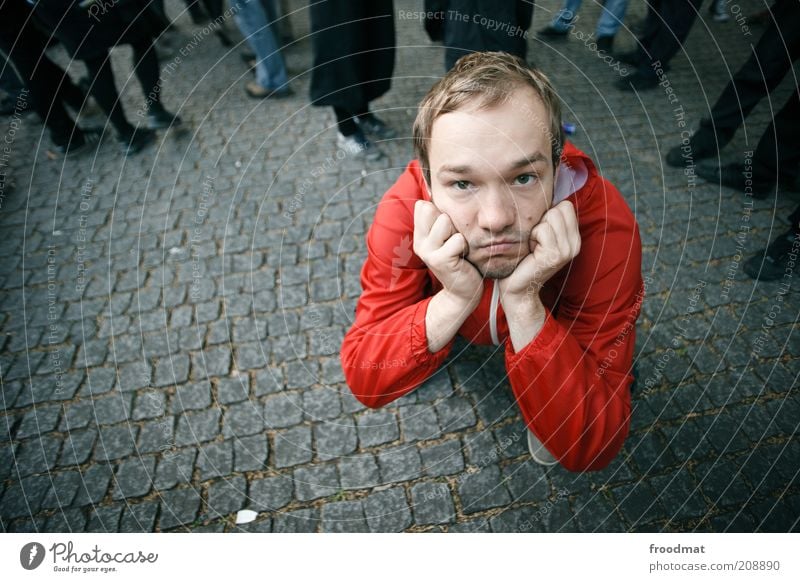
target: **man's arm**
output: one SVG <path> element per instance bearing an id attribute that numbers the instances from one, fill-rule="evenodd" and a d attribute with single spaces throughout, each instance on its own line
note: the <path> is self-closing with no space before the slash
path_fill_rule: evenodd
<path id="1" fill-rule="evenodd" d="M 368 407 L 380 407 L 412 390 L 435 372 L 447 356 L 457 331 L 478 303 L 483 288 L 482 277 L 460 256 L 466 244 L 461 235 L 456 233 L 448 217 L 439 213 L 430 202 L 418 201 L 415 207 L 413 226 L 409 227 L 408 212 L 400 201 L 380 205 L 367 238 L 368 256 L 361 274 L 362 291 L 354 324 L 345 336 L 341 352 L 341 358 L 347 383 L 356 397 Z M 443 287 L 437 291 L 428 270 L 432 270 Z"/>
<path id="2" fill-rule="evenodd" d="M 630 372 L 635 342 L 635 326 L 642 300 L 641 247 L 637 230 L 631 216 L 631 228 L 609 230 L 584 247 L 583 263 L 596 266 L 590 280 L 578 281 L 573 277 L 572 284 L 585 284 L 588 289 L 582 300 L 573 304 L 563 300 L 556 318 L 543 306 L 539 296 L 540 285 L 552 275 L 545 262 L 538 265 L 539 278 L 527 273 L 528 287 L 526 293 L 509 281 L 501 298 L 509 327 L 510 339 L 506 348 L 506 364 L 512 389 L 528 426 L 565 468 L 574 471 L 602 469 L 615 457 L 627 436 L 630 411 Z M 566 212 L 551 227 L 552 240 L 546 234 L 537 241 L 542 252 L 549 247 L 557 269 L 558 263 L 575 250 L 574 244 L 566 244 L 577 231 L 577 225 Z"/>

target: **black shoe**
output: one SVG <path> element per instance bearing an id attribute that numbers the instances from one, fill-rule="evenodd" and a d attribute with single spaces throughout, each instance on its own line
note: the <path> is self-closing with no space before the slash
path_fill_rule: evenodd
<path id="1" fill-rule="evenodd" d="M 0 115 L 5 116 L 11 116 L 13 115 L 22 116 L 30 114 L 33 110 L 28 104 L 27 100 L 24 99 L 19 96 L 5 95 L 0 102 Z"/>
<path id="2" fill-rule="evenodd" d="M 596 41 L 597 49 L 598 52 L 602 52 L 606 54 L 610 54 L 613 48 L 614 36 L 605 36 L 601 37 L 598 37 Z"/>
<path id="3" fill-rule="evenodd" d="M 227 33 L 222 30 L 217 30 L 216 33 L 221 45 L 226 48 L 233 47 L 233 42 L 229 37 Z"/>
<path id="4" fill-rule="evenodd" d="M 733 136 L 717 136 L 712 130 L 702 127 L 691 136 L 688 144 L 673 147 L 666 155 L 667 164 L 673 167 L 684 167 L 688 161 L 695 162 L 699 160 L 715 157 L 719 154 L 719 150 L 725 146 Z"/>
<path id="5" fill-rule="evenodd" d="M 746 261 L 743 266 L 744 271 L 752 278 L 763 281 L 772 281 L 782 278 L 796 269 L 796 256 L 800 250 L 800 234 L 791 228 L 777 238 L 761 253 L 757 254 Z M 790 258 L 795 261 L 795 265 L 789 270 Z"/>
<path id="6" fill-rule="evenodd" d="M 565 30 L 559 30 L 555 28 L 551 25 L 549 25 L 542 29 L 537 32 L 537 36 L 541 38 L 550 40 L 555 39 L 561 39 L 566 37 L 569 33 L 569 29 Z M 572 24 L 569 24 L 570 28 L 572 27 Z"/>
<path id="7" fill-rule="evenodd" d="M 120 150 L 124 155 L 129 156 L 136 154 L 155 141 L 155 133 L 151 129 L 140 129 L 133 130 L 133 134 L 119 134 L 118 139 Z"/>
<path id="8" fill-rule="evenodd" d="M 616 53 L 613 55 L 615 59 L 623 63 L 635 66 L 639 66 L 641 60 L 641 56 L 638 50 L 621 53 Z"/>
<path id="9" fill-rule="evenodd" d="M 634 73 L 617 81 L 614 85 L 619 89 L 625 91 L 638 91 L 649 90 L 657 87 L 659 82 L 658 77 L 654 74 L 643 74 L 639 71 Z"/>
<path id="10" fill-rule="evenodd" d="M 147 127 L 151 130 L 160 129 L 178 126 L 182 124 L 182 120 L 178 115 L 170 113 L 162 108 L 163 109 L 151 109 L 147 115 Z"/>
<path id="11" fill-rule="evenodd" d="M 55 151 L 60 153 L 67 157 L 74 157 L 91 150 L 99 143 L 102 132 L 102 128 L 92 127 L 87 128 L 77 128 L 70 141 L 65 144 L 58 144 L 54 146 Z"/>
<path id="12" fill-rule="evenodd" d="M 754 198 L 763 199 L 775 188 L 775 180 L 771 181 L 762 177 L 751 176 L 750 178 L 746 177 L 741 165 L 734 163 L 726 165 L 721 167 L 716 164 L 707 162 L 701 162 L 695 166 L 695 170 L 696 174 L 708 182 L 718 184 L 743 192 L 751 194 Z"/>
<path id="13" fill-rule="evenodd" d="M 386 140 L 395 138 L 397 136 L 397 132 L 375 116 L 371 114 L 360 117 L 357 116 L 353 118 L 356 123 L 366 135 L 374 138 L 378 140 Z"/>

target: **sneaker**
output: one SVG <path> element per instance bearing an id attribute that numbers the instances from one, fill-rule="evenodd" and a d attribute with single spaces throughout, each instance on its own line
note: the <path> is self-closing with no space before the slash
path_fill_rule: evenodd
<path id="1" fill-rule="evenodd" d="M 397 132 L 375 116 L 370 114 L 366 116 L 353 118 L 364 134 L 379 140 L 386 140 L 395 138 L 397 136 Z"/>
<path id="2" fill-rule="evenodd" d="M 684 167 L 689 160 L 695 162 L 699 160 L 718 156 L 719 150 L 725 146 L 733 136 L 716 135 L 714 131 L 704 127 L 700 127 L 691 137 L 688 145 L 691 149 L 687 152 L 683 151 L 683 146 L 675 146 L 667 153 L 666 158 L 667 164 L 673 167 Z M 687 158 L 682 157 L 686 152 Z M 692 157 L 688 157 L 689 153 Z"/>
<path id="3" fill-rule="evenodd" d="M 147 115 L 147 125 L 148 129 L 153 130 L 167 128 L 182 125 L 182 120 L 178 115 L 170 113 L 162 108 L 158 110 L 150 110 Z"/>
<path id="4" fill-rule="evenodd" d="M 715 163 L 706 163 L 698 163 L 695 167 L 696 174 L 711 184 L 716 183 L 733 189 L 742 192 L 747 192 L 748 187 L 753 197 L 759 199 L 764 199 L 776 186 L 775 182 L 754 175 L 749 179 L 751 183 L 747 183 L 748 179 L 745 177 L 742 166 L 736 163 L 728 164 L 721 167 Z"/>
<path id="5" fill-rule="evenodd" d="M 155 133 L 151 129 L 139 129 L 133 130 L 133 134 L 119 134 L 118 141 L 120 150 L 124 155 L 129 156 L 136 154 L 150 144 L 155 141 Z"/>
<path id="6" fill-rule="evenodd" d="M 529 450 L 534 461 L 541 465 L 550 466 L 558 464 L 558 462 L 553 456 L 530 430 L 528 430 L 528 444 Z"/>
<path id="7" fill-rule="evenodd" d="M 287 86 L 280 89 L 271 89 L 263 87 L 253 80 L 246 83 L 245 88 L 246 93 L 252 98 L 257 99 L 283 99 L 294 95 L 294 91 L 289 87 Z"/>
<path id="8" fill-rule="evenodd" d="M 798 252 L 800 252 L 800 232 L 796 232 L 792 227 L 777 238 L 761 253 L 757 254 L 746 261 L 743 266 L 744 271 L 752 278 L 762 281 L 774 281 L 782 278 L 796 269 Z M 789 269 L 790 255 L 795 255 L 792 260 L 796 263 Z"/>
<path id="9" fill-rule="evenodd" d="M 384 156 L 382 151 L 369 141 L 366 138 L 361 131 L 357 131 L 354 135 L 346 136 L 337 132 L 337 146 L 347 154 L 357 157 L 363 157 L 370 161 L 375 161 L 380 159 Z"/>

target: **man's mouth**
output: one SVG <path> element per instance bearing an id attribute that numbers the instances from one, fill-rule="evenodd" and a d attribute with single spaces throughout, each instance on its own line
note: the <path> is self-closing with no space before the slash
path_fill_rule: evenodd
<path id="1" fill-rule="evenodd" d="M 519 241 L 512 239 L 498 239 L 477 247 L 482 251 L 490 255 L 504 254 L 519 247 Z"/>

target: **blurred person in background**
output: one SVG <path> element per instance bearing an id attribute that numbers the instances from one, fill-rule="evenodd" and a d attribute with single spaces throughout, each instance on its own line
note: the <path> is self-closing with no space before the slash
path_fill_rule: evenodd
<path id="1" fill-rule="evenodd" d="M 597 21 L 595 36 L 598 51 L 602 51 L 608 53 L 612 50 L 614 39 L 623 22 L 629 0 L 604 0 L 601 13 Z M 550 23 L 545 27 L 537 32 L 537 36 L 543 40 L 559 39 L 565 38 L 573 27 L 578 17 L 577 13 L 582 4 L 582 0 L 565 0 L 564 4 Z"/>
<path id="2" fill-rule="evenodd" d="M 703 0 L 647 0 L 648 10 L 642 32 L 637 40 L 637 47 L 633 51 L 615 55 L 617 59 L 624 63 L 633 65 L 637 68 L 634 73 L 616 81 L 616 87 L 624 91 L 645 90 L 656 88 L 660 80 L 657 70 L 667 71 L 671 60 L 683 45 L 694 23 Z"/>
<path id="3" fill-rule="evenodd" d="M 310 99 L 314 106 L 332 106 L 337 122 L 337 146 L 348 154 L 374 161 L 383 158 L 383 153 L 369 138 L 384 140 L 395 138 L 396 132 L 370 111 L 370 103 L 390 90 L 394 67 L 395 43 L 393 0 L 374 0 L 367 2 L 354 2 L 350 0 L 325 0 L 310 4 L 313 60 Z"/>
<path id="4" fill-rule="evenodd" d="M 269 0 L 266 6 L 259 0 L 231 0 L 231 7 L 235 12 L 235 20 L 242 34 L 254 53 L 255 81 L 248 81 L 245 86 L 246 93 L 251 97 L 260 99 L 267 98 L 284 98 L 294 94 L 288 83 L 287 71 L 284 60 L 276 40 L 273 16 L 268 9 Z"/>
<path id="5" fill-rule="evenodd" d="M 800 3 L 796 0 L 779 0 L 772 5 L 770 24 L 752 49 L 752 54 L 733 76 L 712 107 L 709 118 L 702 119 L 697 130 L 686 143 L 673 147 L 666 155 L 666 162 L 673 167 L 684 167 L 689 162 L 710 159 L 696 165 L 696 173 L 707 181 L 729 187 L 741 192 L 750 191 L 754 198 L 765 198 L 781 186 L 794 187 L 800 174 L 798 168 L 800 161 L 800 91 L 795 80 L 788 100 L 772 119 L 751 156 L 740 156 L 740 161 L 722 166 L 716 161 L 722 148 L 731 141 L 735 133 L 758 103 L 778 86 L 800 56 Z"/>
<path id="6" fill-rule="evenodd" d="M 493 2 L 489 0 L 426 0 L 424 25 L 429 37 L 435 42 L 442 41 L 445 47 L 445 69 L 450 70 L 459 58 L 471 52 L 494 51 L 502 51 L 517 56 L 523 60 L 527 60 L 527 32 L 533 19 L 534 5 L 533 0 L 508 0 L 501 2 Z"/>
<path id="7" fill-rule="evenodd" d="M 81 5 L 54 0 L 37 0 L 34 5 L 34 13 L 63 45 L 72 58 L 83 60 L 89 72 L 89 92 L 103 110 L 116 131 L 121 151 L 127 155 L 135 154 L 155 140 L 154 130 L 180 125 L 181 120 L 178 116 L 167 111 L 161 103 L 161 89 L 159 63 L 154 44 L 154 32 L 151 28 L 149 18 L 142 16 L 145 8 L 138 2 L 128 2 L 102 6 L 91 0 Z M 141 85 L 146 101 L 146 128 L 136 128 L 127 121 L 115 83 L 109 51 L 112 47 L 128 43 L 133 49 L 133 69 Z"/>
<path id="8" fill-rule="evenodd" d="M 95 128 L 84 129 L 78 126 L 64 107 L 69 106 L 76 114 L 81 111 L 87 98 L 83 91 L 74 83 L 66 72 L 47 57 L 48 38 L 35 26 L 31 7 L 22 0 L 5 0 L 0 6 L 0 52 L 8 59 L 2 71 L 4 77 L 10 74 L 16 79 L 15 69 L 24 84 L 30 91 L 30 108 L 22 96 L 17 97 L 16 102 L 25 101 L 23 111 L 35 110 L 47 128 L 56 151 L 66 155 L 74 155 L 97 145 L 99 129 Z M 15 102 L 15 110 L 20 110 Z"/>

